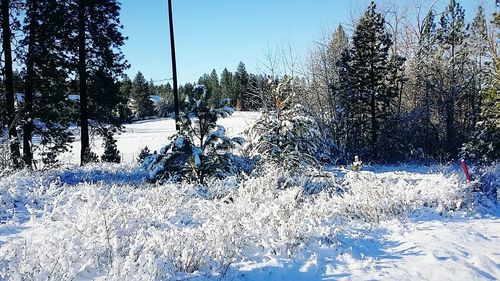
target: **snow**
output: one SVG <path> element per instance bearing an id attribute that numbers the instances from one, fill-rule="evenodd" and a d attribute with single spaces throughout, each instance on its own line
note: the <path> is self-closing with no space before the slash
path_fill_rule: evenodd
<path id="1" fill-rule="evenodd" d="M 174 119 L 170 118 L 138 121 L 124 125 L 125 131 L 119 135 L 115 136 L 117 143 L 117 147 L 121 155 L 122 162 L 127 163 L 132 163 L 136 161 L 141 149 L 147 146 L 153 154 L 154 151 L 159 152 L 161 148 L 169 142 L 168 138 L 175 133 L 175 124 Z M 228 117 L 219 119 L 219 124 L 225 127 L 229 136 L 240 136 L 246 127 L 259 117 L 259 113 L 255 112 L 243 112 L 239 111 Z M 68 153 L 62 156 L 62 162 L 65 164 L 79 164 L 79 159 L 80 143 L 79 132 L 75 130 L 75 140 L 72 144 L 72 150 Z M 103 154 L 102 138 L 95 136 L 91 144 L 92 150 L 99 155 Z"/>
<path id="2" fill-rule="evenodd" d="M 298 178 L 287 177 L 279 167 L 267 166 L 259 173 L 249 175 L 240 181 L 234 178 L 208 180 L 206 187 L 184 183 L 148 184 L 145 180 L 148 175 L 133 163 L 119 164 L 97 164 L 84 167 L 72 166 L 46 172 L 22 171 L 0 178 L 0 280 L 334 280 L 500 280 L 500 207 L 471 190 L 466 184 L 458 166 L 433 166 L 411 165 L 385 166 L 363 166 L 359 173 L 336 167 L 325 167 L 327 171 Z M 132 162 L 145 144 L 153 151 L 161 149 L 175 129 L 172 119 L 137 122 L 126 126 L 126 132 L 118 137 L 118 146 Z M 233 116 L 220 120 L 232 137 L 239 135 L 259 114 L 235 112 Z M 489 174 L 491 183 L 500 183 L 498 164 Z"/>

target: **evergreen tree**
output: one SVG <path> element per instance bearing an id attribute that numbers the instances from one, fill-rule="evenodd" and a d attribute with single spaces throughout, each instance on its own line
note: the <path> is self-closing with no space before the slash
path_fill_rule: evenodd
<path id="1" fill-rule="evenodd" d="M 500 77 L 500 65 L 497 64 L 495 73 L 490 86 L 486 92 L 481 109 L 481 114 L 475 130 L 470 139 L 462 148 L 462 156 L 467 158 L 472 159 L 484 164 L 489 164 L 500 159 Z"/>
<path id="2" fill-rule="evenodd" d="M 246 110 L 246 104 L 249 103 L 247 94 L 248 88 L 249 79 L 249 75 L 247 71 L 243 62 L 240 62 L 234 75 L 234 85 L 237 97 L 238 97 L 236 101 L 237 106 L 236 107 L 237 110 Z"/>
<path id="3" fill-rule="evenodd" d="M 1 0 L 0 13 L 1 11 L 0 19 L 2 30 L 2 43 L 3 59 L 2 72 L 4 76 L 3 80 L 5 96 L 5 105 L 7 116 L 7 126 L 8 130 L 11 159 L 12 164 L 16 168 L 20 166 L 20 148 L 17 130 L 15 103 L 14 83 L 12 50 L 11 46 L 12 40 L 12 29 L 18 25 L 18 22 L 15 17 L 11 21 L 11 14 L 15 7 L 18 1 L 8 0 Z"/>
<path id="4" fill-rule="evenodd" d="M 88 84 L 88 106 L 89 104 L 88 113 L 89 119 L 94 121 L 92 125 L 94 131 L 101 131 L 103 127 L 107 127 L 111 125 L 116 129 L 120 129 L 121 125 L 120 110 L 121 105 L 126 104 L 127 100 L 124 96 L 121 95 L 120 86 L 117 80 L 111 76 L 103 69 L 98 69 L 89 73 Z M 114 128 L 111 132 L 115 132 Z"/>
<path id="5" fill-rule="evenodd" d="M 104 129 L 102 133 L 104 141 L 103 145 L 104 147 L 104 152 L 102 156 L 101 157 L 101 162 L 119 163 L 121 162 L 121 158 L 119 150 L 117 148 L 116 141 L 113 136 L 114 134 L 114 129 L 112 128 L 107 128 L 109 129 Z"/>
<path id="6" fill-rule="evenodd" d="M 441 73 L 436 73 L 437 79 L 435 80 L 434 89 L 440 92 L 441 104 L 444 109 L 445 133 L 445 151 L 452 156 L 456 156 L 462 137 L 458 135 L 457 130 L 455 112 L 456 114 L 456 102 L 460 95 L 465 92 L 471 78 L 464 72 L 468 57 L 468 50 L 466 42 L 467 35 L 464 10 L 456 0 L 451 0 L 441 17 L 439 27 L 436 31 L 437 40 L 440 50 L 442 66 Z"/>
<path id="7" fill-rule="evenodd" d="M 128 75 L 124 74 L 122 79 L 119 83 L 119 94 L 120 98 L 119 98 L 121 102 L 118 105 L 118 113 L 120 121 L 121 122 L 129 122 L 133 119 L 133 115 L 132 111 L 129 106 L 129 103 L 132 96 L 132 82 L 128 76 Z"/>
<path id="8" fill-rule="evenodd" d="M 372 2 L 358 23 L 352 39 L 353 45 L 348 56 L 343 57 L 343 66 L 348 69 L 349 76 L 343 76 L 348 80 L 342 83 L 350 87 L 342 91 L 342 95 L 350 95 L 341 99 L 345 103 L 340 106 L 345 110 L 352 110 L 346 114 L 351 118 L 346 122 L 353 123 L 348 126 L 360 130 L 355 134 L 349 133 L 348 143 L 355 143 L 355 145 L 349 145 L 353 152 L 376 159 L 380 157 L 380 144 L 386 140 L 380 139 L 380 133 L 390 118 L 395 96 L 388 86 L 387 78 L 389 73 L 389 49 L 392 43 L 390 36 L 385 29 L 385 20 L 382 14 L 376 12 L 376 5 Z M 364 147 L 369 146 L 369 151 Z"/>
<path id="9" fill-rule="evenodd" d="M 132 84 L 132 96 L 134 100 L 135 110 L 135 115 L 140 118 L 144 118 L 153 115 L 153 104 L 150 98 L 150 91 L 148 83 L 141 72 L 138 72 L 135 77 Z"/>
<path id="10" fill-rule="evenodd" d="M 220 86 L 218 75 L 215 69 L 213 69 L 208 78 L 207 87 L 211 89 L 211 92 L 209 100 L 209 104 L 214 105 L 212 106 L 217 106 L 220 102 L 222 100 Z"/>
<path id="11" fill-rule="evenodd" d="M 234 90 L 234 79 L 232 73 L 227 70 L 225 67 L 221 74 L 220 83 L 220 97 L 224 99 L 225 98 L 229 98 L 232 105 L 236 105 L 237 97 Z"/>
<path id="12" fill-rule="evenodd" d="M 224 126 L 217 125 L 217 118 L 226 117 L 233 113 L 233 109 L 222 103 L 216 108 L 208 106 L 208 96 L 205 87 L 201 85 L 197 85 L 192 92 L 188 94 L 185 103 L 185 109 L 179 117 L 181 128 L 180 132 L 173 136 L 170 143 L 161 149 L 159 154 L 155 154 L 146 158 L 142 166 L 149 171 L 149 179 L 153 181 L 172 178 L 179 180 L 183 178 L 196 181 L 202 184 L 207 176 L 221 176 L 234 173 L 234 169 L 238 169 L 238 164 L 233 162 L 234 158 L 230 151 L 237 143 L 241 144 L 243 140 L 239 138 L 228 138 L 225 134 Z"/>
<path id="13" fill-rule="evenodd" d="M 275 101 L 275 110 L 267 112 L 263 112 L 259 118 L 246 132 L 251 141 L 246 148 L 246 152 L 252 156 L 261 155 L 265 161 L 272 161 L 278 163 L 288 169 L 296 171 L 308 166 L 317 164 L 321 153 L 324 151 L 322 146 L 323 138 L 319 128 L 314 119 L 310 117 L 303 106 L 294 102 L 297 88 L 293 86 L 293 79 L 286 76 L 280 81 L 269 80 L 271 90 L 270 94 Z"/>
<path id="14" fill-rule="evenodd" d="M 337 63 L 341 57 L 342 53 L 349 47 L 349 43 L 347 35 L 344 30 L 343 25 L 339 24 L 330 41 L 327 50 L 329 75 L 331 84 L 330 86 L 332 86 L 338 82 L 339 78 Z"/>
<path id="15" fill-rule="evenodd" d="M 338 146 L 340 143 L 341 134 L 340 127 L 340 113 L 337 111 L 339 103 L 339 96 L 338 92 L 340 84 L 340 75 L 338 63 L 342 58 L 342 54 L 348 49 L 349 45 L 348 37 L 343 28 L 342 25 L 339 24 L 329 43 L 327 51 L 327 78 L 326 76 L 327 84 L 327 96 L 329 117 L 328 124 L 330 127 L 330 134 L 334 139 L 335 144 Z"/>
<path id="16" fill-rule="evenodd" d="M 474 86 L 470 88 L 473 90 L 467 92 L 467 107 L 463 109 L 469 113 L 467 125 L 472 129 L 475 125 L 480 112 L 481 96 L 485 88 L 485 84 L 487 80 L 487 64 L 490 62 L 487 60 L 488 44 L 488 32 L 485 14 L 482 6 L 478 6 L 476 14 L 470 27 L 470 35 L 469 40 L 471 54 L 475 62 L 473 66 L 474 82 Z"/>
<path id="17" fill-rule="evenodd" d="M 89 103 L 87 86 L 89 74 L 96 71 L 105 72 L 107 77 L 117 78 L 128 66 L 120 49 L 124 44 L 125 38 L 121 33 L 122 26 L 119 19 L 120 11 L 120 3 L 116 0 L 71 0 L 66 2 L 69 11 L 74 20 L 70 22 L 75 35 L 71 44 L 72 49 L 78 58 L 76 62 L 79 83 L 80 105 L 81 149 L 81 164 L 84 165 L 86 160 L 86 153 L 90 153 L 89 140 Z"/>
<path id="18" fill-rule="evenodd" d="M 26 51 L 25 58 L 24 92 L 25 96 L 23 106 L 23 159 L 26 166 L 32 167 L 34 146 L 31 139 L 36 133 L 41 139 L 42 162 L 46 168 L 55 165 L 58 154 L 68 151 L 72 139 L 68 127 L 71 120 L 70 111 L 70 104 L 67 98 L 67 81 L 69 77 L 69 64 L 66 55 L 67 45 L 63 43 L 69 36 L 68 31 L 64 24 L 68 21 L 64 1 L 28 0 L 24 31 L 26 37 L 21 42 Z M 35 127 L 33 120 L 38 120 Z"/>
<path id="19" fill-rule="evenodd" d="M 490 78 L 490 82 L 483 98 L 481 108 L 481 113 L 474 132 L 467 143 L 462 147 L 462 156 L 479 162 L 485 164 L 489 164 L 500 159 L 500 130 L 500 61 L 495 53 L 493 72 Z M 500 31 L 500 13 L 496 12 L 493 15 L 493 27 Z M 500 6 L 500 1 L 498 0 L 496 2 L 497 7 Z M 500 38 L 500 33 L 496 33 L 497 38 Z M 477 29 L 478 24 L 474 24 Z M 476 19 L 481 17 L 477 15 Z M 478 30 L 482 30 L 480 27 Z"/>

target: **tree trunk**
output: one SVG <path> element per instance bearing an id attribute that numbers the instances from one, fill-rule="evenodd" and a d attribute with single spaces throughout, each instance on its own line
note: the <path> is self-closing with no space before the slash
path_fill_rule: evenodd
<path id="1" fill-rule="evenodd" d="M 372 155 L 372 159 L 375 160 L 377 159 L 377 150 L 376 146 L 377 140 L 377 126 L 376 113 L 375 94 L 372 89 L 371 92 L 370 108 L 371 122 L 371 137 Z"/>
<path id="2" fill-rule="evenodd" d="M 79 77 L 80 112 L 81 140 L 81 153 L 80 157 L 81 165 L 84 165 L 88 160 L 87 156 L 90 151 L 89 142 L 88 113 L 87 109 L 88 105 L 87 88 L 86 56 L 86 21 L 85 16 L 86 4 L 86 0 L 78 0 L 78 35 L 79 57 L 78 69 Z"/>
<path id="3" fill-rule="evenodd" d="M 12 163 L 14 167 L 18 168 L 20 165 L 19 161 L 20 157 L 20 148 L 16 126 L 15 97 L 14 93 L 13 78 L 12 56 L 11 43 L 10 17 L 9 8 L 10 0 L 2 0 L 1 13 L 2 11 L 2 44 L 5 62 L 4 61 L 5 82 L 6 104 L 8 123 L 9 139 L 11 158 Z"/>
<path id="4" fill-rule="evenodd" d="M 26 68 L 25 93 L 25 102 L 24 111 L 25 123 L 23 127 L 23 159 L 26 167 L 31 168 L 33 163 L 32 144 L 33 122 L 33 105 L 34 83 L 34 56 L 33 51 L 34 51 L 36 19 L 37 0 L 31 0 L 29 3 L 31 12 L 29 25 L 28 46 L 28 51 L 26 61 Z"/>

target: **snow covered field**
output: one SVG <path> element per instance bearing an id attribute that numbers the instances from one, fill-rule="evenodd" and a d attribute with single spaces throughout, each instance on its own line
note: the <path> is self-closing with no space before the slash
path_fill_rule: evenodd
<path id="1" fill-rule="evenodd" d="M 124 125 L 125 131 L 119 135 L 115 136 L 117 142 L 117 146 L 121 153 L 122 162 L 127 163 L 131 163 L 135 162 L 142 148 L 148 146 L 151 152 L 158 151 L 162 147 L 167 144 L 169 136 L 173 135 L 175 131 L 175 123 L 173 119 L 168 118 L 158 119 L 140 121 Z M 236 136 L 240 134 L 246 127 L 258 118 L 259 113 L 255 112 L 235 112 L 232 116 L 219 120 L 219 124 L 224 125 L 229 135 Z M 63 156 L 63 163 L 70 164 L 79 164 L 80 141 L 78 130 L 75 133 L 75 140 L 72 145 L 72 151 Z M 97 155 L 101 155 L 103 151 L 102 142 L 102 138 L 98 137 L 94 137 L 91 148 Z"/>
<path id="2" fill-rule="evenodd" d="M 279 167 L 269 166 L 239 182 L 232 178 L 210 181 L 205 188 L 190 184 L 151 185 L 144 182 L 144 173 L 131 164 L 110 165 L 98 164 L 92 166 L 33 173 L 24 171 L 0 179 L 0 280 L 334 280 L 498 280 L 500 276 L 500 212 L 499 207 L 469 189 L 455 167 L 428 166 L 390 166 L 366 167 L 360 173 L 330 169 L 320 177 L 285 178 Z M 148 145 L 152 151 L 160 148 L 174 129 L 172 120 L 159 120 L 126 125 L 127 132 L 118 137 L 118 148 L 124 152 L 126 162 L 131 162 L 142 146 Z M 231 135 L 239 134 L 257 115 L 253 113 L 238 113 L 222 121 Z M 493 175 L 500 179 L 498 167 Z M 283 180 L 289 182 L 284 189 Z"/>

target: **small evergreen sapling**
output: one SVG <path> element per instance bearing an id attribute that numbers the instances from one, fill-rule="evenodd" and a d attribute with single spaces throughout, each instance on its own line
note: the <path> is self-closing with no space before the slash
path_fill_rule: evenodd
<path id="1" fill-rule="evenodd" d="M 224 127 L 216 124 L 218 118 L 230 116 L 235 110 L 227 105 L 230 101 L 226 99 L 217 107 L 209 107 L 207 102 L 209 98 L 205 86 L 199 84 L 187 96 L 185 102 L 185 111 L 180 114 L 179 121 L 181 127 L 180 132 L 171 137 L 170 143 L 161 149 L 160 153 L 149 156 L 145 160 L 142 167 L 149 171 L 149 179 L 154 182 L 163 179 L 179 180 L 184 178 L 203 184 L 204 178 L 209 175 L 216 176 L 222 176 L 235 173 L 240 167 L 236 161 L 237 157 L 230 153 L 236 144 L 243 144 L 243 138 L 230 138 L 226 136 L 226 132 Z"/>
<path id="2" fill-rule="evenodd" d="M 119 150 L 117 149 L 116 140 L 113 138 L 114 130 L 108 129 L 104 129 L 102 133 L 103 134 L 104 142 L 103 144 L 104 148 L 104 152 L 102 156 L 101 157 L 101 162 L 120 163 L 121 161 Z"/>

